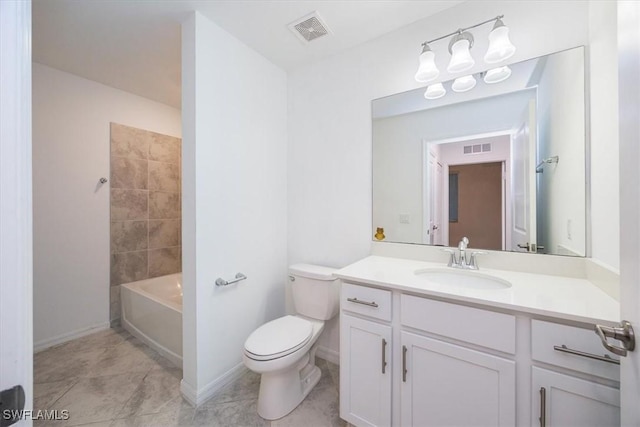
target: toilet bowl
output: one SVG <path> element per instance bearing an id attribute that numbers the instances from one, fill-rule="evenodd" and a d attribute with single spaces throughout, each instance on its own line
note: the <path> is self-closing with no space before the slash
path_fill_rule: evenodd
<path id="1" fill-rule="evenodd" d="M 254 331 L 247 339 L 244 346 L 243 361 L 247 368 L 261 375 L 261 379 L 258 403 L 258 414 L 263 418 L 270 420 L 278 419 L 288 414 L 299 405 L 318 382 L 321 376 L 320 369 L 314 364 L 318 338 L 323 330 L 325 321 L 335 316 L 339 306 L 339 281 L 331 276 L 334 270 L 329 268 L 304 264 L 298 264 L 289 268 L 296 314 L 284 316 L 266 323 Z"/>

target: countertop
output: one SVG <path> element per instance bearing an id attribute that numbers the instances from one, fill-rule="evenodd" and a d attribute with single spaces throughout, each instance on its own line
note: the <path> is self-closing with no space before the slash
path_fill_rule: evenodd
<path id="1" fill-rule="evenodd" d="M 473 289 L 451 285 L 442 285 L 415 274 L 417 270 L 432 268 L 447 268 L 445 264 L 379 256 L 370 256 L 334 272 L 335 276 L 346 281 L 372 285 L 421 295 L 497 308 L 584 323 L 594 323 L 617 324 L 620 320 L 620 304 L 588 280 L 584 279 L 481 268 L 477 271 L 463 270 L 468 273 L 477 273 L 493 276 L 511 283 L 511 288 L 493 290 Z"/>

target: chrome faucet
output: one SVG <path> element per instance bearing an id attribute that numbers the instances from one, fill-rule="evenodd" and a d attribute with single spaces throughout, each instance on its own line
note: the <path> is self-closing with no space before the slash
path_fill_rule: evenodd
<path id="1" fill-rule="evenodd" d="M 447 266 L 453 268 L 477 270 L 479 269 L 476 259 L 477 255 L 482 255 L 487 254 L 487 252 L 481 251 L 472 251 L 468 260 L 467 257 L 467 251 L 469 240 L 467 237 L 463 237 L 458 245 L 458 255 L 456 256 L 455 250 L 449 249 L 444 249 L 444 251 L 450 253 L 450 258 Z"/>

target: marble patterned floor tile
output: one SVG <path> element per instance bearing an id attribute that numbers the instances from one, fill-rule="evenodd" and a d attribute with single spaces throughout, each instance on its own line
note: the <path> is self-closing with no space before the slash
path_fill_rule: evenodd
<path id="1" fill-rule="evenodd" d="M 241 400 L 232 402 L 220 403 L 203 407 L 199 407 L 196 411 L 193 421 L 193 426 L 228 427 L 226 426 L 259 427 L 269 427 L 270 422 L 260 417 L 257 413 L 257 400 Z"/>
<path id="2" fill-rule="evenodd" d="M 159 413 L 114 420 L 109 427 L 184 427 L 193 425 L 193 420 L 196 410 L 187 404 L 176 410 L 164 411 Z"/>
<path id="3" fill-rule="evenodd" d="M 176 412 L 188 404 L 184 402 L 180 392 L 180 382 L 182 378 L 182 370 L 177 368 L 167 368 L 163 369 L 151 370 L 144 378 L 141 384 L 135 391 L 132 396 L 118 415 L 117 418 L 130 418 L 139 416 L 164 412 Z"/>
<path id="4" fill-rule="evenodd" d="M 258 396 L 260 384 L 260 375 L 248 370 L 244 375 L 221 390 L 211 399 L 199 407 L 202 408 L 207 408 L 215 406 L 222 403 L 232 402 L 246 400 L 256 400 Z"/>
<path id="5" fill-rule="evenodd" d="M 151 370 L 158 367 L 159 363 L 171 363 L 164 360 L 159 354 L 136 338 L 132 338 L 123 342 L 116 346 L 106 349 L 93 366 L 88 376 L 92 377 L 114 375 L 126 373 L 141 373 L 145 374 Z"/>
<path id="6" fill-rule="evenodd" d="M 43 351 L 34 356 L 34 383 L 45 383 L 87 376 L 99 359 L 108 349 L 99 347 L 73 351 L 70 351 L 64 348 L 55 348 Z"/>
<path id="7" fill-rule="evenodd" d="M 133 337 L 127 331 L 120 327 L 116 328 L 111 328 L 69 341 L 46 350 L 44 351 L 54 350 L 58 352 L 70 352 L 83 351 L 89 349 L 108 348 L 113 347 Z"/>
<path id="8" fill-rule="evenodd" d="M 324 359 L 316 358 L 316 366 L 320 367 L 321 373 L 321 377 L 318 383 L 314 388 L 334 387 L 334 383 L 329 367 L 329 362 L 325 361 Z"/>
<path id="9" fill-rule="evenodd" d="M 117 415 L 143 381 L 144 374 L 134 373 L 127 373 L 119 375 L 102 376 L 93 378 L 82 378 L 66 393 L 55 403 L 52 409 L 69 411 L 69 420 L 52 422 L 46 424 L 52 426 L 74 426 L 111 420 Z"/>
<path id="10" fill-rule="evenodd" d="M 304 401 L 288 415 L 278 420 L 272 421 L 271 427 L 296 427 L 300 426 L 311 427 L 345 427 L 347 423 L 340 419 L 339 414 L 339 402 L 338 391 L 331 387 L 314 388 Z"/>
<path id="11" fill-rule="evenodd" d="M 327 367 L 336 388 L 336 390 L 339 390 L 340 384 L 340 370 L 339 365 L 332 363 L 327 361 Z"/>
<path id="12" fill-rule="evenodd" d="M 58 381 L 43 383 L 34 383 L 34 393 L 33 397 L 34 401 L 33 405 L 35 410 L 50 410 L 57 400 L 63 396 L 78 380 L 74 378 L 72 379 L 67 379 Z"/>

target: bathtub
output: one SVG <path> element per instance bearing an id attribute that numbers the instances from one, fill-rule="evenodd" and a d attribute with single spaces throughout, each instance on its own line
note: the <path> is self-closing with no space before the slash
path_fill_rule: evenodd
<path id="1" fill-rule="evenodd" d="M 181 273 L 169 275 L 128 283 L 121 285 L 121 323 L 126 330 L 164 356 L 177 366 L 182 368 L 182 277 Z"/>

